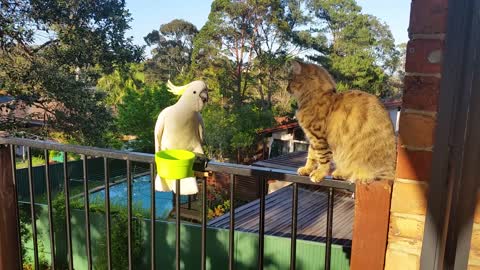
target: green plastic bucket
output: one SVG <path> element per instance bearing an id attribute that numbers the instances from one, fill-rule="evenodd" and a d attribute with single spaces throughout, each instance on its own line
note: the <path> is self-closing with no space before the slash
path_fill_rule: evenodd
<path id="1" fill-rule="evenodd" d="M 172 149 L 160 151 L 155 154 L 155 160 L 157 168 L 157 174 L 161 177 L 165 179 L 180 179 L 194 176 L 193 175 L 193 165 L 195 157 L 195 154 L 192 152 L 184 150 L 179 150 Z"/>

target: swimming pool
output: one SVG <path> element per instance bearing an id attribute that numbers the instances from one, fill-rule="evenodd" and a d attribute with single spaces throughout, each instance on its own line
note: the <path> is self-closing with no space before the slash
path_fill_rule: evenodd
<path id="1" fill-rule="evenodd" d="M 132 184 L 132 204 L 136 207 L 140 207 L 146 211 L 150 211 L 151 199 L 151 182 L 149 174 L 141 177 L 134 178 Z M 169 213 L 173 208 L 173 192 L 155 192 L 155 214 L 157 219 L 166 219 Z M 127 207 L 127 184 L 125 180 L 124 182 L 114 185 L 110 187 L 110 201 L 111 205 L 123 206 Z M 89 195 L 89 200 L 92 202 L 105 202 L 105 189 L 103 189 L 98 191 L 94 192 Z M 188 198 L 184 195 L 180 197 L 181 203 L 187 202 Z"/>

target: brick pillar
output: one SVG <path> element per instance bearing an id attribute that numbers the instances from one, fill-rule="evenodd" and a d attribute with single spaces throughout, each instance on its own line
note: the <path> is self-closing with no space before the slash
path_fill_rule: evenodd
<path id="1" fill-rule="evenodd" d="M 427 201 L 428 184 L 430 179 L 435 127 L 436 126 L 440 85 L 442 56 L 446 28 L 448 0 L 412 0 L 409 33 L 410 41 L 408 42 L 405 68 L 406 74 L 402 110 L 400 118 L 396 176 L 393 189 L 390 213 L 389 230 L 385 269 L 399 269 L 404 270 L 419 269 L 420 257 Z"/>

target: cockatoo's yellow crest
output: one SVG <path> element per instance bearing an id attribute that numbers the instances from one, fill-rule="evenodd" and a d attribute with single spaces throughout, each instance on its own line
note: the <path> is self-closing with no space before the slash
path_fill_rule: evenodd
<path id="1" fill-rule="evenodd" d="M 174 95 L 181 96 L 185 91 L 188 87 L 188 84 L 183 86 L 176 86 L 172 84 L 170 80 L 168 80 L 167 85 L 168 91 L 174 94 Z"/>

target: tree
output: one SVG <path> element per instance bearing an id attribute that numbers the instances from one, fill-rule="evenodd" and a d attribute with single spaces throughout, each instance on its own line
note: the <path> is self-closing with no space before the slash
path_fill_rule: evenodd
<path id="1" fill-rule="evenodd" d="M 213 105 L 209 105 L 204 112 L 206 131 L 207 148 L 212 156 L 219 158 L 234 158 L 239 162 L 243 161 L 245 156 L 249 156 L 256 141 L 256 131 L 261 128 L 267 127 L 273 124 L 273 116 L 272 111 L 276 102 L 282 100 L 282 108 L 275 111 L 285 112 L 283 108 L 288 106 L 285 100 L 289 98 L 284 95 L 285 84 L 284 80 L 285 76 L 283 67 L 287 56 L 298 48 L 292 41 L 294 36 L 298 36 L 297 27 L 306 22 L 305 17 L 300 11 L 300 2 L 288 0 L 268 1 L 264 0 L 258 1 L 235 1 L 217 0 L 212 3 L 212 8 L 207 22 L 195 38 L 192 63 L 192 77 L 200 77 L 206 80 L 209 87 Z M 221 124 L 223 128 L 214 127 Z M 216 108 L 212 112 L 209 108 Z"/>
<path id="2" fill-rule="evenodd" d="M 98 145 L 104 144 L 103 135 L 111 126 L 111 115 L 104 102 L 105 95 L 95 90 L 94 86 L 102 73 L 109 73 L 116 67 L 120 67 L 127 63 L 141 60 L 142 48 L 132 45 L 131 38 L 124 38 L 125 32 L 128 28 L 129 14 L 125 7 L 125 2 L 120 0 L 78 1 L 64 1 L 56 0 L 32 1 L 23 0 L 17 1 L 1 0 L 0 12 L 0 88 L 5 89 L 8 94 L 28 105 L 44 110 L 50 129 L 62 131 L 71 139 L 79 143 Z"/>
<path id="3" fill-rule="evenodd" d="M 292 41 L 294 34 L 294 29 L 305 22 L 305 18 L 300 12 L 300 4 L 296 1 L 287 0 L 265 1 L 231 1 L 217 0 L 212 3 L 212 9 L 207 22 L 195 38 L 192 65 L 193 77 L 197 76 L 205 77 L 217 85 L 222 97 L 232 100 L 234 105 L 238 106 L 256 99 L 260 99 L 262 110 L 271 109 L 275 93 L 282 89 L 283 67 L 286 56 L 297 48 Z"/>
<path id="4" fill-rule="evenodd" d="M 135 64 L 130 64 L 122 68 L 115 69 L 112 73 L 106 74 L 99 79 L 97 83 L 97 88 L 105 92 L 107 97 L 105 101 L 107 105 L 116 107 L 122 100 L 123 97 L 128 89 L 138 91 L 144 86 L 145 82 L 144 63 L 140 64 L 134 63 Z"/>
<path id="5" fill-rule="evenodd" d="M 243 163 L 246 157 L 250 157 L 255 150 L 257 140 L 256 133 L 259 129 L 270 127 L 273 123 L 273 117 L 271 113 L 263 111 L 260 107 L 252 104 L 248 104 L 234 109 L 235 110 L 228 110 L 216 104 L 206 106 L 206 108 L 202 113 L 205 125 L 205 137 L 207 154 L 210 158 L 214 158 L 218 160 L 223 160 L 233 158 L 239 163 Z"/>
<path id="6" fill-rule="evenodd" d="M 353 0 L 314 0 L 306 2 L 314 17 L 313 23 L 320 26 L 317 30 L 317 34 L 323 36 L 324 44 L 316 55 L 310 55 L 311 59 L 315 60 L 327 68 L 334 75 L 339 90 L 357 88 L 377 95 L 382 97 L 387 96 L 390 92 L 388 81 L 389 77 L 394 73 L 398 62 L 398 52 L 395 46 L 393 37 L 387 25 L 379 21 L 376 17 L 361 13 L 361 7 Z"/>
<path id="7" fill-rule="evenodd" d="M 176 98 L 174 95 L 167 91 L 165 84 L 158 86 L 146 86 L 140 91 L 135 91 L 131 89 L 127 89 L 122 101 L 118 106 L 118 110 L 117 123 L 119 131 L 124 134 L 137 136 L 136 140 L 131 143 L 130 147 L 137 151 L 154 152 L 154 128 L 158 115 L 160 111 L 176 102 Z"/>
<path id="8" fill-rule="evenodd" d="M 188 67 L 190 66 L 193 47 L 193 40 L 198 31 L 196 27 L 191 23 L 184 20 L 176 19 L 168 23 L 161 25 L 159 30 L 154 30 L 144 37 L 145 42 L 150 46 L 156 46 L 152 51 L 153 56 L 152 59 L 146 62 L 147 80 L 149 82 L 163 82 L 169 79 L 173 79 L 180 74 L 184 74 L 188 73 Z"/>
<path id="9" fill-rule="evenodd" d="M 399 53 L 399 60 L 396 69 L 395 73 L 393 75 L 390 80 L 390 84 L 392 85 L 391 89 L 393 89 L 391 96 L 397 98 L 401 96 L 403 91 L 404 85 L 405 71 L 406 53 L 407 45 L 406 43 L 402 43 L 397 45 L 397 49 Z"/>

